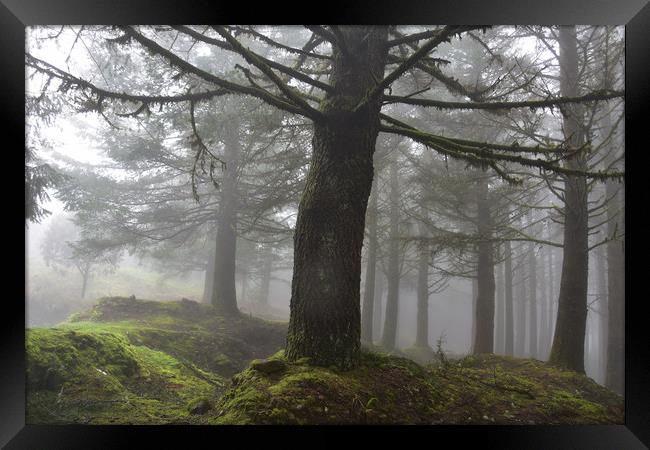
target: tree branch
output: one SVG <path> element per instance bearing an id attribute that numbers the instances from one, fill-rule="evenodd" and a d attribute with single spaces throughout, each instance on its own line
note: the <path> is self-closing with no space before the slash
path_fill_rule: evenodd
<path id="1" fill-rule="evenodd" d="M 310 117 L 313 121 L 322 118 L 322 114 L 311 106 L 293 89 L 285 84 L 259 56 L 246 48 L 222 27 L 215 27 L 214 28 L 233 48 L 236 52 L 243 56 L 246 61 L 256 67 L 270 79 L 286 97 L 298 107 L 305 111 L 303 115 Z"/>
<path id="2" fill-rule="evenodd" d="M 222 79 L 208 72 L 204 71 L 189 63 L 170 51 L 165 49 L 157 43 L 147 38 L 128 25 L 120 28 L 131 38 L 138 42 L 152 53 L 163 57 L 168 60 L 171 64 L 179 68 L 185 72 L 193 74 L 208 82 L 232 91 L 253 96 L 262 100 L 280 109 L 296 114 L 307 116 L 306 112 L 302 109 L 274 95 L 269 92 L 259 88 L 244 86 Z"/>
<path id="3" fill-rule="evenodd" d="M 577 97 L 567 97 L 551 98 L 543 100 L 535 100 L 511 102 L 449 102 L 403 96 L 384 95 L 384 104 L 398 103 L 442 109 L 453 109 L 476 110 L 474 109 L 489 110 L 509 109 L 518 108 L 543 108 L 552 107 L 565 104 L 590 102 L 591 101 L 601 101 L 624 97 L 624 92 L 618 91 L 603 91 L 595 91 L 585 95 Z"/>
<path id="4" fill-rule="evenodd" d="M 358 111 L 383 93 L 384 90 L 408 70 L 412 67 L 434 48 L 445 41 L 449 41 L 452 35 L 462 31 L 463 27 L 446 26 L 436 34 L 437 35 L 428 41 L 401 64 L 374 87 L 366 97 L 356 106 L 355 111 Z"/>
<path id="5" fill-rule="evenodd" d="M 312 79 L 311 77 L 296 70 L 274 61 L 263 57 L 263 56 L 256 54 L 255 56 L 267 65 L 294 78 L 328 92 L 332 90 L 331 86 L 317 80 Z M 239 53 L 232 45 L 226 42 L 206 36 L 186 26 L 172 26 L 176 29 L 193 38 L 209 44 L 214 45 L 225 50 Z"/>

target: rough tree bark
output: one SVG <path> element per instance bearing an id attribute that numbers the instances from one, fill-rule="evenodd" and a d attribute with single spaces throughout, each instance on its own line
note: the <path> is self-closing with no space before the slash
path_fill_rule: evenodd
<path id="1" fill-rule="evenodd" d="M 490 202 L 488 194 L 488 180 L 486 176 L 479 182 L 478 191 L 478 233 L 479 241 L 478 246 L 477 291 L 475 310 L 475 330 L 473 354 L 490 353 L 494 352 L 494 322 L 495 300 L 494 255 L 494 245 L 492 241 L 493 221 L 490 209 Z"/>
<path id="2" fill-rule="evenodd" d="M 399 187 L 398 172 L 397 149 L 393 149 L 389 171 L 390 183 L 390 216 L 388 252 L 388 267 L 387 280 L 388 284 L 385 317 L 382 340 L 382 346 L 388 350 L 393 350 L 396 344 L 399 297 L 399 243 L 398 239 L 399 225 Z"/>
<path id="3" fill-rule="evenodd" d="M 224 149 L 224 160 L 226 164 L 223 174 L 216 241 L 213 289 L 211 299 L 211 303 L 220 314 L 227 315 L 237 315 L 239 311 L 237 305 L 235 277 L 237 204 L 237 173 L 240 154 L 239 129 L 239 121 L 235 118 L 223 129 Z"/>
<path id="4" fill-rule="evenodd" d="M 363 243 L 366 211 L 373 177 L 373 154 L 378 131 L 381 96 L 358 111 L 354 112 L 356 106 L 384 75 L 386 57 L 387 27 L 340 27 L 348 51 L 342 52 L 335 45 L 329 81 L 334 90 L 327 94 L 319 109 L 326 119 L 315 121 L 311 163 L 299 207 L 294 238 L 294 264 L 286 354 L 290 361 L 308 356 L 314 364 L 348 369 L 358 365 L 360 358 L 360 295 L 361 249 Z"/>
<path id="5" fill-rule="evenodd" d="M 565 176 L 564 234 L 564 249 L 557 318 L 554 339 L 549 360 L 553 364 L 581 373 L 585 373 L 584 364 L 584 349 L 587 312 L 588 262 L 588 211 L 586 178 L 577 176 Z M 578 60 L 576 31 L 575 26 L 561 26 L 559 33 L 561 85 L 561 95 L 566 96 L 578 96 Z M 584 142 L 584 134 L 582 129 L 580 107 L 576 105 L 564 108 L 564 135 L 572 147 L 579 148 Z M 582 152 L 567 159 L 567 167 L 585 171 L 587 167 L 585 156 Z"/>
<path id="6" fill-rule="evenodd" d="M 376 271 L 377 243 L 377 217 L 378 197 L 376 175 L 373 179 L 367 214 L 368 246 L 366 272 L 361 324 L 362 324 L 361 335 L 362 341 L 372 343 L 373 341 L 373 328 L 375 297 Z"/>

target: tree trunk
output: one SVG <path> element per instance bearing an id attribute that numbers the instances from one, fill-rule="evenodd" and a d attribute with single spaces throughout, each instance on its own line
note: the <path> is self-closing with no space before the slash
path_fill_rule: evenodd
<path id="1" fill-rule="evenodd" d="M 495 316 L 496 314 L 495 323 L 495 344 L 494 353 L 504 354 L 505 313 L 504 309 L 504 276 L 503 267 L 500 263 L 496 268 L 496 301 Z"/>
<path id="2" fill-rule="evenodd" d="M 248 285 L 248 273 L 246 270 L 242 270 L 240 275 L 241 277 L 241 287 L 240 291 L 241 293 L 240 298 L 242 299 L 246 299 L 247 297 Z"/>
<path id="3" fill-rule="evenodd" d="M 477 292 L 475 309 L 476 313 L 475 320 L 475 333 L 473 354 L 488 353 L 494 353 L 494 324 L 495 302 L 494 255 L 494 245 L 491 240 L 493 227 L 488 194 L 488 180 L 485 176 L 479 183 L 478 192 L 478 234 L 479 238 L 478 249 Z"/>
<path id="4" fill-rule="evenodd" d="M 516 303 L 516 325 L 515 329 L 516 333 L 515 346 L 515 356 L 520 357 L 525 357 L 526 329 L 526 274 L 525 259 L 521 258 L 519 265 L 517 281 L 518 289 L 518 293 Z"/>
<path id="5" fill-rule="evenodd" d="M 471 279 L 471 311 L 470 315 L 471 319 L 471 325 L 470 348 L 470 353 L 474 353 L 474 345 L 476 338 L 476 301 L 478 294 L 478 281 L 476 276 Z M 476 263 L 478 268 L 478 260 Z"/>
<path id="6" fill-rule="evenodd" d="M 584 374 L 584 347 L 587 312 L 588 260 L 588 211 L 586 178 L 577 176 L 566 176 L 565 181 L 564 229 L 564 249 L 556 328 L 549 361 L 554 364 Z M 578 96 L 577 82 L 578 74 L 578 59 L 575 26 L 561 26 L 559 32 L 561 83 L 561 95 L 571 97 Z M 565 107 L 564 126 L 564 134 L 571 147 L 578 148 L 584 143 L 584 136 L 581 124 L 581 108 L 575 105 Z M 572 169 L 587 170 L 585 155 L 579 154 L 567 159 L 567 166 Z"/>
<path id="7" fill-rule="evenodd" d="M 82 279 L 81 299 L 84 299 L 86 294 L 87 286 L 90 273 L 90 263 L 87 263 L 81 271 Z"/>
<path id="8" fill-rule="evenodd" d="M 375 291 L 376 291 L 375 297 L 376 301 L 376 305 L 374 313 L 373 324 L 373 342 L 381 339 L 382 333 L 383 313 L 385 310 L 384 299 L 384 281 L 381 270 L 376 277 Z"/>
<path id="9" fill-rule="evenodd" d="M 327 119 L 314 121 L 313 151 L 309 170 L 299 207 L 294 238 L 294 264 L 286 354 L 290 361 L 308 356 L 314 364 L 348 369 L 358 365 L 360 357 L 360 296 L 361 250 L 363 243 L 366 211 L 373 177 L 373 155 L 378 129 L 381 97 L 358 112 L 352 111 L 384 75 L 386 53 L 387 27 L 341 27 L 348 53 L 343 55 L 335 45 L 329 82 L 333 89 L 321 103 L 321 111 Z"/>
<path id="10" fill-rule="evenodd" d="M 214 247 L 209 253 L 207 261 L 206 268 L 204 283 L 204 289 L 202 299 L 203 303 L 210 303 L 214 287 L 214 281 L 215 269 L 214 271 L 216 253 L 215 255 Z"/>
<path id="11" fill-rule="evenodd" d="M 272 270 L 273 258 L 273 254 L 272 249 L 269 245 L 265 252 L 262 269 L 262 274 L 260 284 L 260 292 L 259 303 L 266 305 L 268 304 L 268 301 L 270 289 L 270 282 Z"/>
<path id="12" fill-rule="evenodd" d="M 504 288 L 505 294 L 505 354 L 509 356 L 514 356 L 514 326 L 513 303 L 513 291 L 512 293 L 513 283 L 512 256 L 512 247 L 510 241 L 505 241 L 505 253 L 504 272 L 505 284 Z"/>
<path id="13" fill-rule="evenodd" d="M 537 294 L 536 290 L 537 286 L 537 269 L 535 251 L 535 246 L 532 242 L 529 247 L 528 263 L 529 273 L 529 324 L 528 328 L 529 332 L 529 354 L 530 358 L 538 358 L 537 316 Z"/>
<path id="14" fill-rule="evenodd" d="M 399 244 L 398 240 L 399 224 L 399 193 L 397 149 L 394 149 L 390 166 L 390 230 L 388 246 L 388 270 L 387 279 L 388 283 L 385 318 L 382 340 L 382 346 L 388 350 L 393 350 L 396 344 L 399 292 Z"/>
<path id="15" fill-rule="evenodd" d="M 608 331 L 606 387 L 622 395 L 624 394 L 624 365 L 625 349 L 624 345 L 625 335 L 625 307 L 624 240 L 615 240 L 606 244 L 607 248 L 608 310 Z M 606 184 L 607 196 L 614 195 L 608 207 L 608 235 L 612 236 L 618 226 L 618 234 L 624 233 L 624 209 L 621 207 L 624 187 L 612 181 Z M 619 189 L 618 194 L 614 194 Z"/>
<path id="16" fill-rule="evenodd" d="M 607 262 L 606 282 L 607 286 L 606 291 L 601 293 L 603 300 L 601 310 L 603 310 L 602 325 L 606 335 L 606 351 L 604 355 L 605 377 L 605 385 L 610 389 L 624 396 L 624 335 L 625 303 L 624 240 L 617 240 L 608 242 L 605 249 Z M 625 226 L 624 221 L 624 183 L 618 183 L 613 180 L 608 180 L 605 185 L 606 198 L 611 198 L 607 207 L 607 233 L 611 238 L 614 234 L 623 235 Z M 615 147 L 608 143 L 604 146 L 607 153 L 605 161 L 606 167 L 620 168 L 621 163 L 615 164 L 616 159 L 620 156 L 618 149 L 624 154 L 625 143 L 623 134 L 620 139 L 620 144 Z M 612 78 L 613 72 L 607 58 L 604 73 L 604 87 L 608 89 L 613 88 Z M 603 135 L 608 136 L 612 130 L 611 116 L 609 112 L 603 116 L 602 125 Z M 601 253 L 601 259 L 604 263 L 605 254 Z M 605 273 L 602 273 L 601 280 L 605 279 Z"/>
<path id="17" fill-rule="evenodd" d="M 555 308 L 555 267 L 553 262 L 554 260 L 554 250 L 551 246 L 548 253 L 548 262 L 549 282 L 548 303 L 548 340 L 547 344 L 548 348 L 547 355 L 550 355 L 550 350 L 554 336 L 555 323 L 556 319 Z"/>
<path id="18" fill-rule="evenodd" d="M 607 292 L 606 248 L 600 246 L 596 255 L 598 267 L 597 272 L 598 278 L 597 305 L 599 325 L 598 342 L 598 359 L 599 363 L 598 370 L 598 380 L 604 385 L 607 362 L 607 329 L 608 315 Z"/>
<path id="19" fill-rule="evenodd" d="M 417 296 L 417 319 L 416 338 L 415 347 L 428 347 L 429 345 L 429 291 L 429 246 L 426 241 L 420 242 L 418 265 Z M 420 236 L 426 236 L 427 231 L 425 225 L 420 222 L 419 231 Z"/>
<path id="20" fill-rule="evenodd" d="M 539 273 L 541 282 L 539 283 L 540 293 L 539 301 L 540 319 L 538 347 L 538 358 L 542 360 L 546 360 L 548 348 L 548 339 L 547 332 L 549 327 L 548 323 L 549 319 L 547 304 L 546 268 L 544 255 L 546 254 L 546 247 L 541 247 L 538 255 L 539 265 Z"/>
<path id="21" fill-rule="evenodd" d="M 373 343 L 373 327 L 375 296 L 376 272 L 377 236 L 377 215 L 378 197 L 376 175 L 373 179 L 371 193 L 367 213 L 368 247 L 364 294 L 361 324 L 362 322 L 361 337 L 362 341 Z"/>
<path id="22" fill-rule="evenodd" d="M 236 233 L 237 211 L 237 173 L 240 154 L 239 129 L 239 122 L 235 118 L 232 124 L 225 125 L 223 134 L 225 147 L 224 159 L 226 164 L 223 174 L 216 241 L 214 272 L 214 282 L 211 300 L 212 304 L 218 312 L 224 315 L 235 315 L 239 313 L 237 305 L 235 277 L 236 265 Z"/>

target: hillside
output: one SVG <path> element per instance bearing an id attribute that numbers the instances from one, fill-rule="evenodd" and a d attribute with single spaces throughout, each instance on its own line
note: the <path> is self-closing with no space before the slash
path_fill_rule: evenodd
<path id="1" fill-rule="evenodd" d="M 208 306 L 191 301 L 157 302 L 124 298 L 105 298 L 89 311 L 75 315 L 58 327 L 30 329 L 27 334 L 27 423 L 147 424 L 160 423 L 215 424 L 529 424 L 595 424 L 623 422 L 623 400 L 583 375 L 557 369 L 539 361 L 490 355 L 473 356 L 451 361 L 439 351 L 426 366 L 402 357 L 364 350 L 361 367 L 343 373 L 332 368 L 312 367 L 306 359 L 291 364 L 282 355 L 287 324 L 269 322 L 243 315 L 233 319 L 220 317 Z"/>
<path id="2" fill-rule="evenodd" d="M 226 319 L 215 314 L 211 307 L 187 300 L 175 302 L 158 302 L 119 298 L 103 298 L 89 311 L 74 315 L 66 322 L 56 327 L 27 330 L 27 423 L 201 423 L 202 415 L 190 413 L 200 404 L 199 410 L 206 408 L 204 400 L 218 398 L 228 384 L 228 378 L 244 368 L 252 359 L 271 355 L 284 345 L 286 324 L 268 322 L 246 316 Z"/>

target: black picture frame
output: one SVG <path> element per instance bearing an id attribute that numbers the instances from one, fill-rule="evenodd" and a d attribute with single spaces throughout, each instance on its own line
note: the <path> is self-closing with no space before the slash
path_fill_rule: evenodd
<path id="1" fill-rule="evenodd" d="M 644 199 L 633 200 L 634 195 L 644 195 L 639 182 L 644 170 L 643 152 L 648 152 L 642 113 L 648 108 L 650 41 L 650 4 L 645 0 L 542 0 L 480 2 L 476 0 L 436 1 L 326 1 L 316 13 L 309 2 L 270 2 L 260 3 L 200 1 L 175 2 L 171 0 L 124 1 L 78 0 L 0 0 L 0 106 L 5 133 L 0 141 L 4 150 L 3 191 L 13 204 L 3 223 L 9 226 L 4 243 L 14 243 L 16 252 L 24 252 L 19 239 L 13 237 L 24 223 L 19 223 L 19 170 L 20 146 L 24 144 L 24 31 L 26 26 L 52 24 L 225 23 L 307 23 L 492 24 L 588 24 L 626 26 L 626 147 L 631 150 L 626 157 L 626 284 L 625 425 L 589 426 L 448 426 L 422 427 L 346 427 L 344 431 L 355 430 L 368 436 L 367 446 L 394 436 L 398 442 L 412 442 L 416 435 L 439 447 L 441 438 L 452 438 L 455 448 L 472 441 L 483 448 L 554 449 L 640 449 L 650 447 L 650 340 L 644 307 L 646 296 L 633 296 L 635 284 L 644 276 L 645 264 L 632 264 L 632 254 L 645 254 L 641 212 L 630 205 L 643 205 Z M 288 432 L 282 444 L 309 445 L 328 442 L 329 435 L 341 431 L 339 427 L 243 427 L 161 426 L 25 426 L 24 296 L 25 264 L 21 256 L 11 253 L 5 256 L 7 280 L 13 289 L 2 304 L 0 335 L 0 445 L 8 449 L 77 448 L 133 448 L 153 440 L 172 446 L 173 442 L 185 442 L 188 447 L 215 447 L 228 434 L 235 433 L 247 441 L 253 434 Z M 305 433 L 318 434 L 318 439 L 302 439 Z M 301 13 L 295 20 L 291 13 Z"/>

